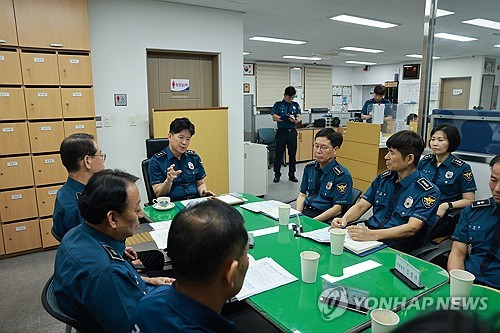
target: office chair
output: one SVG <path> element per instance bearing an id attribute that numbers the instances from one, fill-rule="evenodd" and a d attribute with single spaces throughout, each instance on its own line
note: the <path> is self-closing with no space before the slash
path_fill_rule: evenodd
<path id="1" fill-rule="evenodd" d="M 152 205 L 154 200 L 156 196 L 152 188 L 150 179 L 149 174 L 149 162 L 151 157 L 155 154 L 159 152 L 167 147 L 169 143 L 169 139 L 165 138 L 152 138 L 150 139 L 146 139 L 146 146 L 147 158 L 141 162 L 141 168 L 143 176 L 146 191 L 148 199 L 148 205 Z"/>
<path id="2" fill-rule="evenodd" d="M 144 159 L 141 163 L 142 174 L 143 176 L 145 186 L 148 199 L 148 205 L 152 205 L 153 203 L 153 199 L 157 198 L 152 188 L 150 179 L 149 174 L 149 165 L 150 159 Z"/>
<path id="3" fill-rule="evenodd" d="M 151 139 L 146 139 L 146 144 L 147 158 L 149 159 L 155 154 L 159 152 L 167 147 L 169 143 L 169 139 L 167 138 L 149 138 Z"/>
<path id="4" fill-rule="evenodd" d="M 340 216 L 343 216 L 351 207 L 355 205 L 361 196 L 363 192 L 362 191 L 358 189 L 353 187 L 352 190 L 352 196 L 353 200 L 351 205 L 344 205 Z"/>
<path id="5" fill-rule="evenodd" d="M 62 238 L 57 235 L 57 233 L 56 233 L 53 225 L 51 228 L 51 233 L 54 238 L 58 241 L 59 241 L 60 243 Z"/>
<path id="6" fill-rule="evenodd" d="M 276 149 L 275 138 L 276 133 L 275 132 L 274 128 L 261 128 L 257 129 L 257 143 L 262 144 L 266 144 L 268 149 L 268 170 L 270 167 L 274 162 L 274 157 Z"/>

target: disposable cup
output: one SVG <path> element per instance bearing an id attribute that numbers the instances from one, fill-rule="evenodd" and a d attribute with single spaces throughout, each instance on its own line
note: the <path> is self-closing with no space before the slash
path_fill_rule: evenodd
<path id="1" fill-rule="evenodd" d="M 288 204 L 283 204 L 279 206 L 278 205 L 279 217 L 279 224 L 282 225 L 288 225 L 289 221 L 290 212 L 291 206 Z"/>
<path id="2" fill-rule="evenodd" d="M 371 319 L 371 327 L 373 333 L 386 333 L 394 330 L 397 326 L 400 320 L 398 315 L 394 312 L 390 310 L 384 309 L 375 309 L 370 313 Z"/>
<path id="3" fill-rule="evenodd" d="M 302 282 L 306 283 L 312 283 L 316 282 L 317 273 L 320 254 L 316 252 L 312 251 L 304 251 L 300 253 L 301 263 Z"/>
<path id="4" fill-rule="evenodd" d="M 336 255 L 342 255 L 343 251 L 344 242 L 346 233 L 346 229 L 333 228 L 329 230 L 330 236 L 331 254 Z"/>
<path id="5" fill-rule="evenodd" d="M 452 303 L 460 305 L 463 299 L 469 297 L 475 277 L 473 274 L 467 271 L 459 269 L 454 269 L 450 271 L 450 296 Z"/>

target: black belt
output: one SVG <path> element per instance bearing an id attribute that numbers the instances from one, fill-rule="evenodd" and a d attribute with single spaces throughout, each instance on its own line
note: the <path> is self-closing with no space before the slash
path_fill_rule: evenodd
<path id="1" fill-rule="evenodd" d="M 305 205 L 304 208 L 310 210 L 321 213 L 325 212 L 324 211 L 309 205 Z"/>
<path id="2" fill-rule="evenodd" d="M 294 128 L 279 128 L 276 130 L 281 131 L 286 131 L 290 133 L 291 132 L 297 130 Z"/>

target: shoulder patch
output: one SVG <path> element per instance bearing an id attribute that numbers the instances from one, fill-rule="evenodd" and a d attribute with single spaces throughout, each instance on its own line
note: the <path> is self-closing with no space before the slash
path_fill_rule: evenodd
<path id="1" fill-rule="evenodd" d="M 417 182 L 425 191 L 427 191 L 433 188 L 433 186 L 431 182 L 424 178 L 420 178 Z"/>
<path id="2" fill-rule="evenodd" d="M 453 163 L 459 166 L 462 166 L 464 163 L 464 161 L 458 158 L 454 158 L 451 163 Z"/>
<path id="3" fill-rule="evenodd" d="M 436 197 L 429 195 L 427 195 L 422 198 L 422 202 L 425 208 L 429 209 L 429 208 L 433 207 L 437 200 Z"/>
<path id="4" fill-rule="evenodd" d="M 472 170 L 469 170 L 465 172 L 464 171 L 463 176 L 465 180 L 470 182 L 471 180 L 472 182 L 473 176 Z"/>
<path id="5" fill-rule="evenodd" d="M 381 178 L 384 178 L 389 176 L 393 173 L 392 172 L 391 170 L 387 170 L 385 171 L 381 174 Z"/>
<path id="6" fill-rule="evenodd" d="M 485 199 L 481 200 L 477 200 L 472 202 L 471 207 L 474 208 L 487 207 L 492 205 L 493 204 L 493 200 L 489 199 Z"/>
<path id="7" fill-rule="evenodd" d="M 193 150 L 186 150 L 186 153 L 190 155 L 197 155 L 195 151 Z"/>
<path id="8" fill-rule="evenodd" d="M 102 246 L 111 258 L 111 259 L 124 262 L 124 260 L 120 254 L 110 246 L 108 245 L 102 244 Z"/>
<path id="9" fill-rule="evenodd" d="M 422 158 L 423 160 L 432 159 L 434 155 L 432 154 L 428 154 L 426 155 Z"/>
<path id="10" fill-rule="evenodd" d="M 317 163 L 315 162 L 317 161 L 313 160 L 309 162 L 305 165 L 307 166 L 311 165 L 315 165 Z"/>
<path id="11" fill-rule="evenodd" d="M 167 155 L 168 154 L 164 151 L 161 151 L 153 155 L 156 156 L 154 157 L 160 158 Z"/>
<path id="12" fill-rule="evenodd" d="M 339 166 L 335 166 L 334 168 L 333 166 L 333 170 L 337 176 L 343 174 L 344 172 Z"/>

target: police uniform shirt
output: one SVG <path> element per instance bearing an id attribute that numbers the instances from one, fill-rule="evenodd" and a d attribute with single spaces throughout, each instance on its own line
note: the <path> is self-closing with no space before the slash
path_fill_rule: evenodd
<path id="1" fill-rule="evenodd" d="M 150 333 L 177 332 L 237 332 L 236 327 L 234 323 L 228 320 L 204 305 L 185 295 L 177 291 L 174 286 L 164 285 L 157 288 L 141 299 L 134 312 L 132 321 L 134 328 L 132 332 Z"/>
<path id="2" fill-rule="evenodd" d="M 68 177 L 66 182 L 57 192 L 53 215 L 53 225 L 55 233 L 61 238 L 71 229 L 83 223 L 83 219 L 80 214 L 78 206 L 77 194 L 83 192 L 85 185 L 77 181 L 72 178 Z"/>
<path id="3" fill-rule="evenodd" d="M 296 123 L 290 122 L 289 116 L 293 115 L 295 118 L 297 114 L 301 114 L 301 110 L 299 104 L 293 101 L 289 104 L 283 99 L 282 101 L 276 101 L 273 107 L 271 114 L 279 115 L 282 122 L 277 122 L 278 129 L 296 128 Z"/>
<path id="4" fill-rule="evenodd" d="M 465 269 L 475 275 L 477 282 L 499 289 L 500 289 L 500 252 L 497 247 L 486 270 L 481 268 L 494 241 L 495 233 L 498 241 L 500 224 L 500 208 L 491 196 L 490 199 L 474 201 L 471 206 L 468 206 L 462 210 L 459 221 L 451 239 L 468 245 L 468 253 L 465 260 Z"/>
<path id="5" fill-rule="evenodd" d="M 131 332 L 131 319 L 133 311 L 141 297 L 154 288 L 146 285 L 131 264 L 122 258 L 125 248 L 125 244 L 109 237 L 84 223 L 68 232 L 59 246 L 56 256 L 54 274 L 54 292 L 60 307 L 64 313 L 94 327 L 98 325 L 106 332 Z"/>
<path id="6" fill-rule="evenodd" d="M 436 156 L 433 154 L 427 154 L 419 162 L 417 169 L 428 179 L 436 185 L 441 190 L 441 202 L 451 202 L 462 199 L 462 193 L 475 192 L 477 189 L 473 174 L 470 165 L 450 154 L 443 163 L 442 162 L 438 168 L 437 165 Z"/>
<path id="7" fill-rule="evenodd" d="M 174 179 L 169 193 L 168 194 L 172 201 L 180 200 L 192 197 L 198 197 L 199 195 L 196 184 L 196 182 L 206 177 L 206 172 L 201 162 L 201 158 L 193 150 L 188 150 L 184 153 L 182 155 L 180 160 L 174 156 L 174 155 L 167 146 L 163 151 L 155 154 L 150 160 L 149 169 L 150 181 L 152 185 L 156 184 L 163 183 L 167 177 L 166 169 L 174 163 L 174 170 L 182 170 L 182 172 Z"/>
<path id="8" fill-rule="evenodd" d="M 300 188 L 300 192 L 306 194 L 305 205 L 310 206 L 319 210 L 325 211 L 337 204 L 340 205 L 352 204 L 352 188 L 353 186 L 351 173 L 334 159 L 322 168 L 317 161 L 309 162 L 305 167 Z"/>
<path id="9" fill-rule="evenodd" d="M 376 102 L 374 98 L 369 99 L 365 101 L 365 102 L 361 111 L 362 115 L 367 115 L 373 112 L 373 105 L 376 104 L 381 104 L 385 105 L 384 110 L 384 117 L 386 117 L 390 115 L 392 115 L 392 109 L 390 108 L 391 102 L 387 99 L 383 98 L 378 102 Z M 366 120 L 371 122 L 371 119 Z"/>

